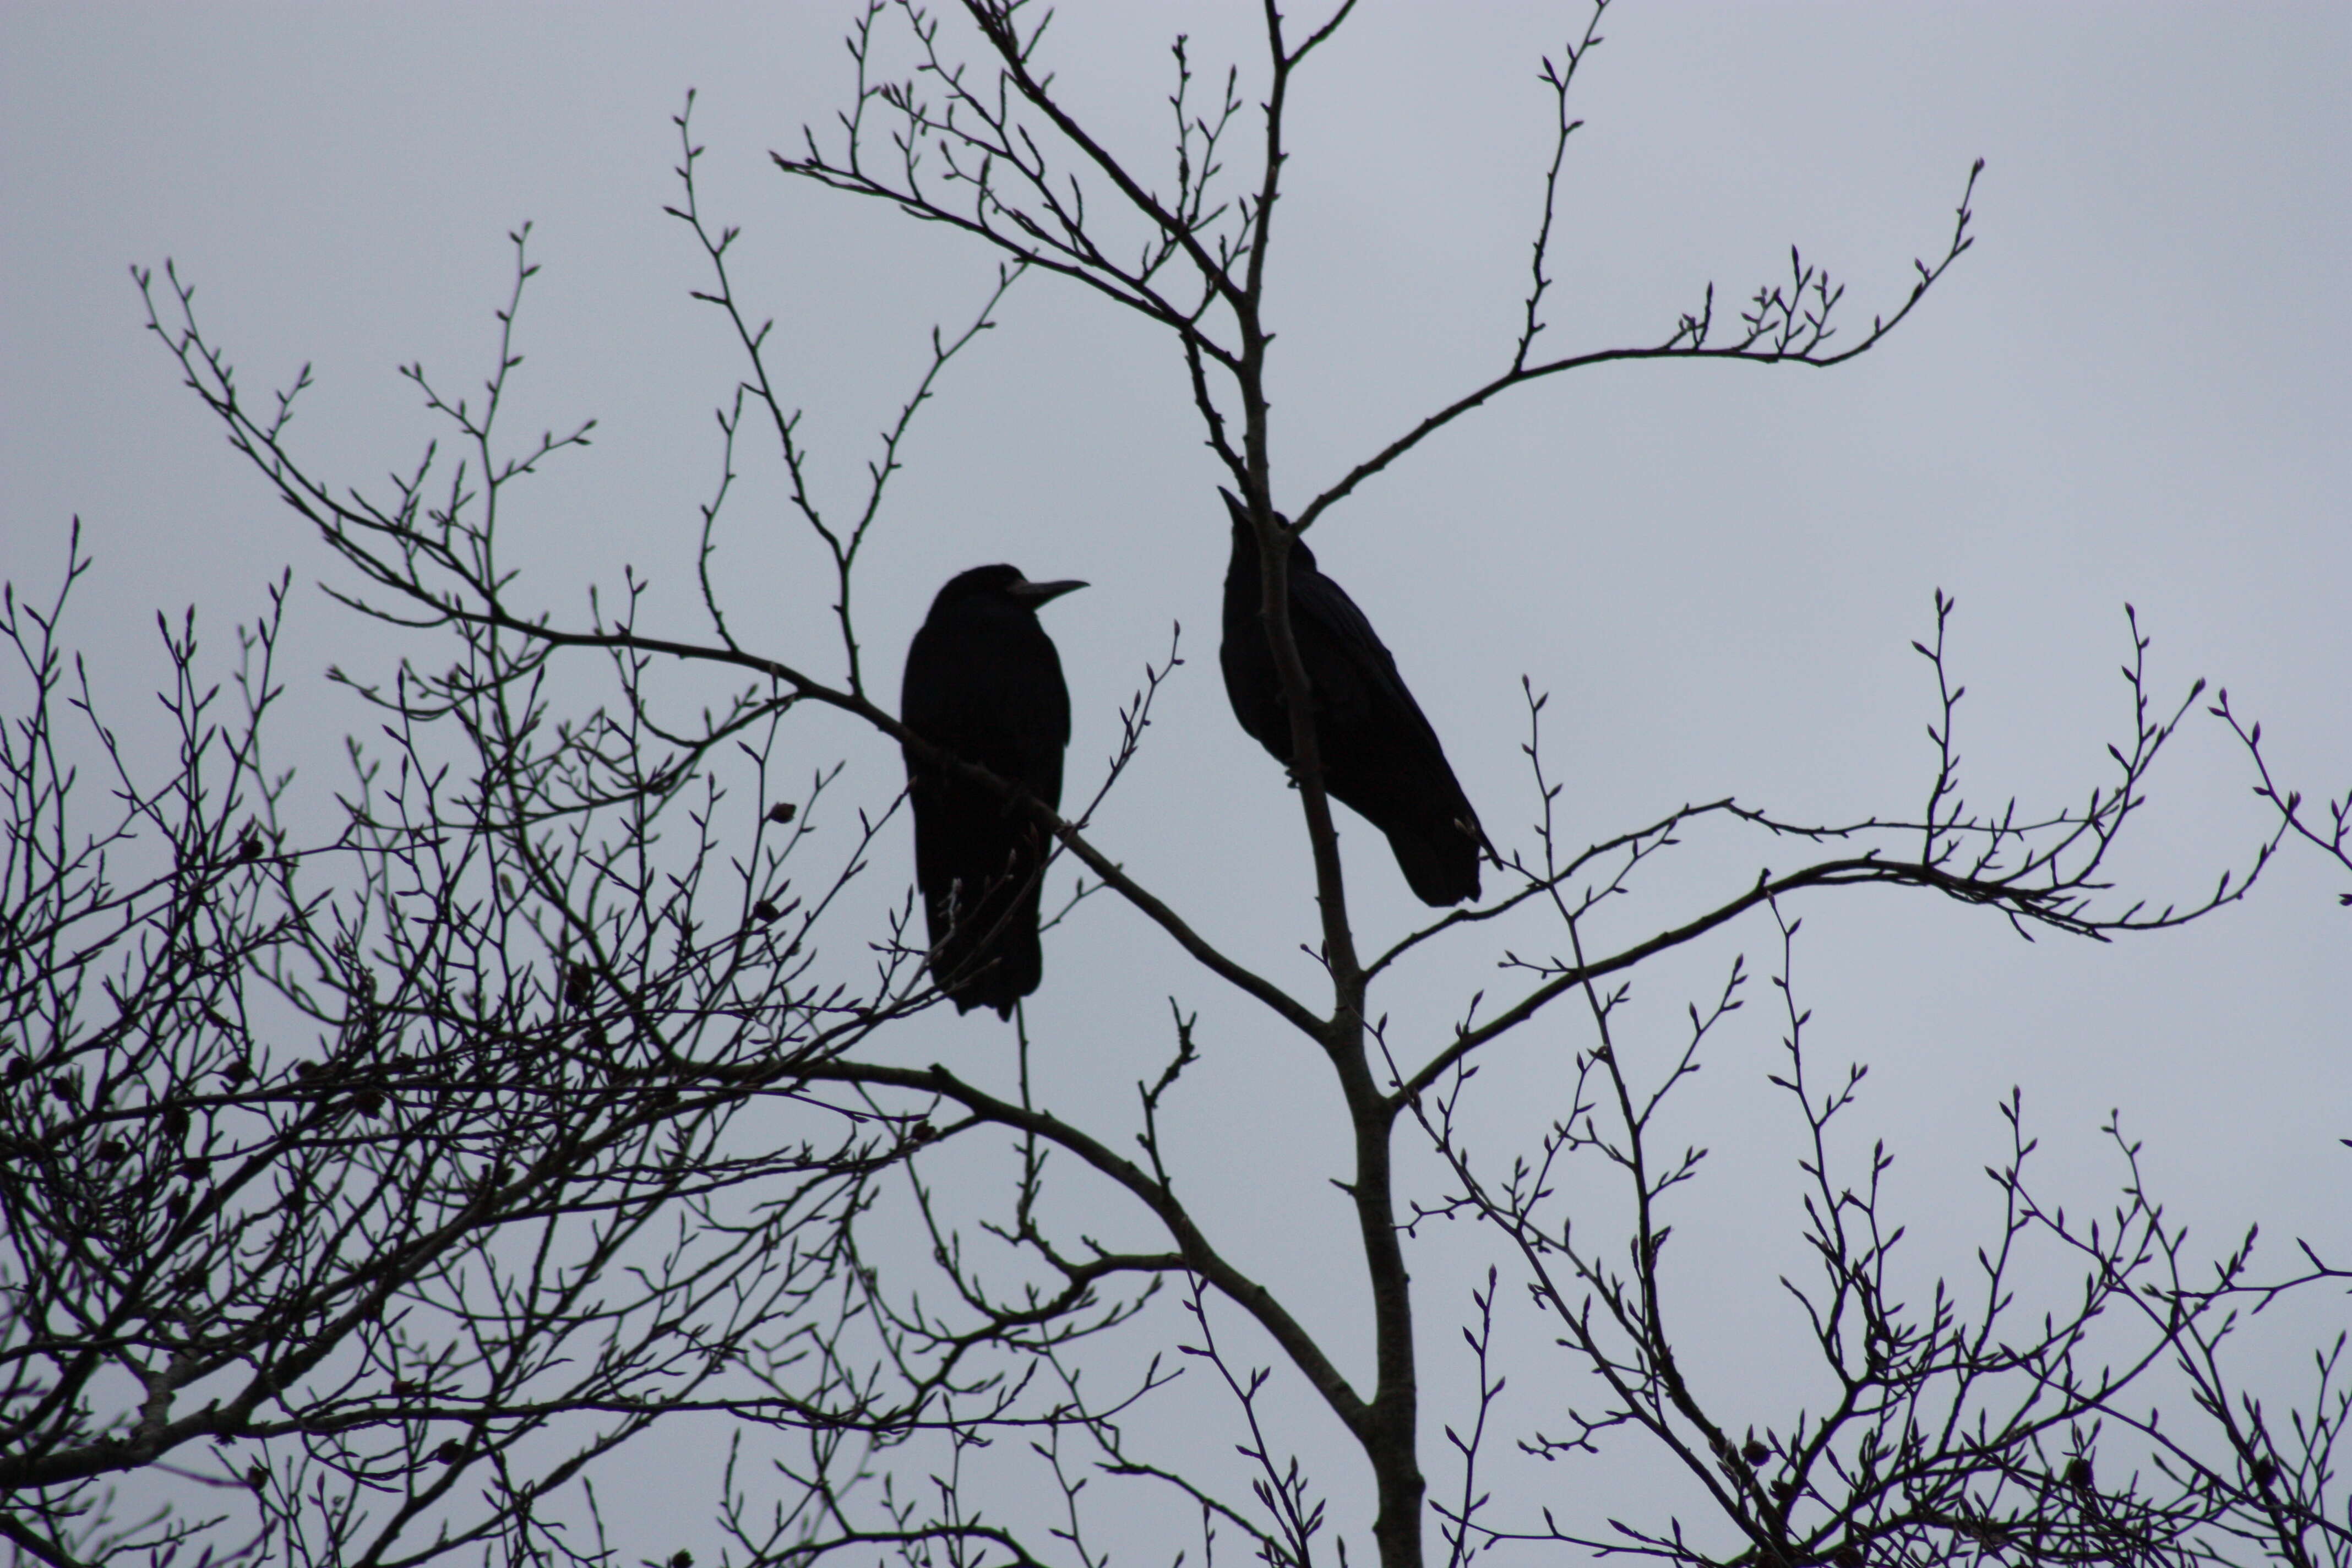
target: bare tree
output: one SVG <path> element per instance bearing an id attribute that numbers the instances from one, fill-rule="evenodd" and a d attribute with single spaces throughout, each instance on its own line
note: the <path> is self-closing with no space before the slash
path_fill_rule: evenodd
<path id="1" fill-rule="evenodd" d="M 1919 648 L 1936 685 L 1925 803 L 1844 823 L 1781 817 L 1727 797 L 1580 845 L 1556 820 L 1540 728 L 1545 700 L 1527 691 L 1533 843 L 1506 857 L 1504 890 L 1370 952 L 1350 919 L 1339 846 L 1288 618 L 1288 544 L 1433 433 L 1522 384 L 1623 359 L 1833 367 L 1877 346 L 1969 249 L 1970 171 L 1948 237 L 1895 305 L 1843 336 L 1843 288 L 1793 250 L 1788 275 L 1719 321 L 1712 289 L 1653 342 L 1556 352 L 1546 318 L 1551 244 L 1577 74 L 1598 46 L 1604 5 L 1543 71 L 1551 98 L 1516 337 L 1487 376 L 1276 512 L 1286 469 L 1266 392 L 1273 220 L 1284 193 L 1286 102 L 1349 5 L 1318 26 L 1267 9 L 1263 100 L 1247 102 L 1238 66 L 1207 93 L 1180 38 L 1172 50 L 1173 169 L 1145 166 L 1097 137 L 1055 92 L 1042 14 L 971 0 L 955 17 L 873 0 L 852 25 L 856 96 L 777 167 L 994 250 L 1000 269 L 978 312 L 933 332 L 929 360 L 846 507 L 820 494 L 789 380 L 729 269 L 738 231 L 705 215 L 689 97 L 674 211 L 710 270 L 698 296 L 743 355 L 720 415 L 721 475 L 700 510 L 698 626 L 654 625 L 635 576 L 580 616 L 524 596 L 501 527 L 592 426 L 511 443 L 501 419 L 533 268 L 517 235 L 493 371 L 478 398 L 405 372 L 449 432 L 383 487 L 354 486 L 301 458 L 289 422 L 310 377 L 252 404 L 190 289 L 142 271 L 150 323 L 236 447 L 317 534 L 352 616 L 397 629 L 415 651 L 382 676 L 338 675 L 381 721 L 315 833 L 265 748 L 284 581 L 222 689 L 209 684 L 191 619 L 163 630 L 177 750 L 147 773 L 68 674 L 64 594 L 36 608 L 11 596 L 5 632 L 22 658 L 21 717 L 10 732 L 1 1525 L 20 1557 L 68 1565 L 185 1552 L 404 1566 L 452 1555 L 603 1563 L 614 1544 L 593 1487 L 607 1462 L 656 1428 L 715 1425 L 748 1446 L 709 1499 L 733 1558 L 802 1565 L 845 1552 L 914 1565 L 1105 1560 L 1105 1488 L 1142 1489 L 1198 1517 L 1203 1557 L 1236 1535 L 1267 1563 L 1305 1567 L 1367 1533 L 1386 1568 L 1523 1541 L 1674 1563 L 2352 1562 L 2352 1520 L 2329 1514 L 2335 1445 L 2347 1420 L 2340 1341 L 2304 1405 L 2284 1415 L 2242 1394 L 2227 1356 L 2247 1311 L 2345 1273 L 2308 1248 L 2287 1274 L 2262 1273 L 2252 1237 L 2201 1259 L 2139 1178 L 2136 1144 L 2113 1128 L 2123 1196 L 2085 1226 L 2029 1181 L 2032 1140 L 2020 1101 L 1995 1174 L 2005 1213 L 1977 1260 L 1919 1300 L 1897 1264 L 1902 1223 L 1880 1195 L 1888 1154 L 1848 1170 L 1843 1131 L 1858 1117 L 1859 1068 L 1826 1088 L 1809 1073 L 1794 905 L 1864 883 L 1980 907 L 2021 932 L 2108 941 L 2196 920 L 2244 896 L 2291 832 L 2344 856 L 2342 811 L 2331 840 L 2262 772 L 2276 829 L 2185 906 L 2113 886 L 2111 865 L 2201 683 L 2162 699 L 2136 616 L 2104 780 L 2063 805 L 1971 805 L 1962 788 L 1947 597 Z M 1325 990 L 1293 992 L 1217 944 L 1097 841 L 1096 812 L 1140 746 L 1175 656 L 1147 665 L 1097 789 L 1067 818 L 906 731 L 867 689 L 853 590 L 908 429 L 1010 289 L 1030 273 L 1089 289 L 1165 331 L 1204 437 L 1249 504 L 1312 853 Z M 1118 1124 L 1076 1125 L 1032 1077 L 1026 1021 L 1003 1082 L 892 1058 L 895 1026 L 938 1002 L 903 896 L 866 930 L 845 893 L 898 802 L 838 799 L 838 768 L 785 776 L 815 710 L 973 781 L 1035 816 L 1079 868 L 1075 900 L 1119 899 L 1328 1063 L 1373 1372 L 1360 1382 L 1297 1307 L 1234 1260 L 1222 1217 L 1191 1200 L 1160 1117 L 1197 1055 L 1191 1017 L 1169 1008 L 1171 1040 Z M 1703 1306 L 1667 1258 L 1671 1212 L 1701 1200 L 1702 1151 L 1675 1149 L 1661 1112 L 1747 994 L 1743 958 L 1684 1039 L 1631 1050 L 1619 1011 L 1641 967 L 1742 922 L 1768 933 L 1786 1062 L 1776 1080 L 1808 1193 L 1788 1292 L 1818 1349 L 1823 1401 L 1762 1428 L 1738 1422 L 1677 1350 Z M 736 464 L 757 441 L 833 579 L 835 625 L 805 647 L 738 636 L 719 587 Z M 1636 1443 L 1678 1476 L 1706 1521 L 1568 1516 L 1483 1479 L 1506 1442 L 1539 1461 Z M 1531 1147 L 1494 1147 L 1467 1131 L 1471 1089 L 1500 1042 L 1559 1006 L 1582 1012 L 1569 1085 Z M 1372 1005 L 1435 944 L 1486 941 L 1510 979 L 1439 1038 L 1406 1037 Z M 1715 902 L 1628 939 L 1603 917 L 1693 833 L 1721 830 L 1761 865 Z M 1139 1421 L 1188 1368 L 1228 1394 L 1244 1479 Z M 1480 1278 L 1425 1279 L 1409 1265 L 1425 1226 L 1475 1226 L 1496 1261 Z M 1475 1388 L 1436 1387 L 1423 1355 L 1430 1313 L 1469 1300 Z M 1596 1394 L 1564 1424 L 1505 1434 L 1507 1374 Z M 1049 1164 L 1155 1239 L 1123 1248 L 1045 1202 Z M 1309 1401 L 1343 1434 L 1341 1454 L 1301 1461 L 1273 1436 L 1273 1413 Z M 1497 1301 L 1520 1292 L 1549 1322 L 1551 1350 L 1504 1367 Z M 1330 1473 L 1343 1462 L 1370 1478 L 1369 1525 L 1332 1518 Z M 1001 1159 L 1006 1186 L 976 1220 L 968 1173 Z M 91 812 L 74 755 L 102 759 L 110 804 Z M 683 669 L 727 684 L 657 690 L 653 672 Z"/>

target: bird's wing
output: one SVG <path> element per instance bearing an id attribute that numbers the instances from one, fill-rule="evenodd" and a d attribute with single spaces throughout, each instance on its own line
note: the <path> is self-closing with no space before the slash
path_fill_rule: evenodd
<path id="1" fill-rule="evenodd" d="M 1363 613 L 1340 585 L 1314 567 L 1310 557 L 1291 574 L 1292 601 L 1297 614 L 1323 637 L 1311 639 L 1323 645 L 1309 654 L 1309 637 L 1301 637 L 1301 650 L 1321 704 L 1335 716 L 1368 719 L 1377 708 L 1391 723 L 1402 719 L 1431 750 L 1443 754 L 1436 735 L 1403 680 L 1393 658 Z"/>

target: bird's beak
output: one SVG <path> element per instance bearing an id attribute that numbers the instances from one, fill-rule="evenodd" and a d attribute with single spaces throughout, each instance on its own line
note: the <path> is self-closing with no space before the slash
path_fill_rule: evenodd
<path id="1" fill-rule="evenodd" d="M 1006 592 L 1016 598 L 1025 602 L 1034 609 L 1059 596 L 1088 585 L 1085 581 L 1067 580 L 1042 583 L 1024 581 L 1007 585 Z"/>

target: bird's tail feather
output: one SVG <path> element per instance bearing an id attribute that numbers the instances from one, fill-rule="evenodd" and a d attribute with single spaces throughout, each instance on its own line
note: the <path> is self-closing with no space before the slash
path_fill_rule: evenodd
<path id="1" fill-rule="evenodd" d="M 1451 823 L 1437 826 L 1391 829 L 1386 834 L 1400 868 L 1415 895 L 1432 907 L 1446 907 L 1480 896 L 1480 839 Z"/>

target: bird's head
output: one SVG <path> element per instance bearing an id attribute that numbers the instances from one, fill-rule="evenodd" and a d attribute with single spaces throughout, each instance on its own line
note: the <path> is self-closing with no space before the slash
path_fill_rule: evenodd
<path id="1" fill-rule="evenodd" d="M 1256 536 L 1249 510 L 1245 502 L 1230 491 L 1220 487 L 1220 493 L 1226 504 L 1232 520 L 1236 546 L 1246 546 L 1251 553 L 1255 553 Z M 1314 555 L 1302 539 L 1293 539 L 1291 560 L 1311 567 L 1315 564 Z M 1288 528 L 1290 520 L 1277 510 L 1273 516 L 1278 527 Z"/>
<path id="2" fill-rule="evenodd" d="M 1016 567 L 1001 563 L 972 568 L 950 579 L 940 590 L 933 605 L 933 614 L 964 602 L 1008 605 L 1034 613 L 1039 606 L 1067 593 L 1088 585 L 1084 581 L 1066 580 L 1039 583 L 1027 580 Z"/>
<path id="3" fill-rule="evenodd" d="M 1250 511 L 1246 503 L 1231 491 L 1221 487 L 1219 492 L 1227 506 L 1234 526 L 1237 532 L 1254 535 L 1254 527 Z M 1274 518 L 1278 526 L 1287 527 L 1289 521 L 1277 511 Z"/>

